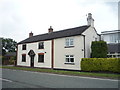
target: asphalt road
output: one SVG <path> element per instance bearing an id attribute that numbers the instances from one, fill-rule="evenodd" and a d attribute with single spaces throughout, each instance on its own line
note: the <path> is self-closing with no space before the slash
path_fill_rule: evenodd
<path id="1" fill-rule="evenodd" d="M 2 88 L 118 88 L 118 80 L 108 79 L 93 78 L 87 77 L 74 76 L 62 75 L 46 73 L 36 72 L 27 71 L 17 70 L 3 69 L 2 72 L 2 77 L 0 77 L 0 81 L 2 81 Z"/>

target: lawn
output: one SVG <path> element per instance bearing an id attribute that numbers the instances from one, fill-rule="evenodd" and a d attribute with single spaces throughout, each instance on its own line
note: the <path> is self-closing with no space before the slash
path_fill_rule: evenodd
<path id="1" fill-rule="evenodd" d="M 0 68 L 12 69 L 19 70 L 33 71 L 38 72 L 52 73 L 57 74 L 69 75 L 82 76 L 93 77 L 95 77 L 100 78 L 98 77 L 103 78 L 117 79 L 120 77 L 120 74 L 106 73 L 101 73 L 89 72 L 85 72 L 71 71 L 59 70 L 47 69 L 33 68 L 22 67 L 8 66 L 1 66 Z"/>

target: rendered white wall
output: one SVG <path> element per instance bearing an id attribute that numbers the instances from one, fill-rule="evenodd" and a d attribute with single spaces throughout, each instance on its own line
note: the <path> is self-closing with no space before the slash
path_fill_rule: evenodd
<path id="1" fill-rule="evenodd" d="M 98 42 L 100 38 L 97 34 L 93 27 L 89 27 L 86 31 L 81 34 L 85 35 L 85 50 L 86 48 L 85 55 L 86 53 L 85 58 L 90 58 L 91 50 L 91 45 L 93 40 L 94 42 L 96 37 Z"/>
<path id="2" fill-rule="evenodd" d="M 17 65 L 24 66 L 30 66 L 29 57 L 26 55 L 26 62 L 22 62 L 22 54 L 26 54 L 27 54 L 27 50 L 22 50 L 22 45 L 18 45 L 17 60 Z"/>
<path id="3" fill-rule="evenodd" d="M 49 40 L 51 41 L 44 41 L 44 49 L 39 49 L 38 48 L 37 53 L 44 53 L 44 63 L 38 63 L 38 54 L 36 55 L 35 66 L 36 67 L 49 68 L 51 68 L 51 46 L 52 48 L 51 43 L 53 41 Z M 37 43 L 37 45 L 38 45 L 38 44 Z M 46 52 L 46 53 L 45 54 L 45 52 Z"/>
<path id="4" fill-rule="evenodd" d="M 30 62 L 31 62 L 30 58 L 28 54 L 29 51 L 32 50 L 34 51 L 36 55 L 35 54 L 34 61 L 34 67 L 38 67 L 51 68 L 51 40 L 47 41 L 44 41 L 44 49 L 38 49 L 38 43 L 40 42 L 31 43 L 27 43 L 26 46 L 27 47 L 26 50 L 22 50 L 22 44 L 18 45 L 18 50 L 17 61 L 17 65 L 24 66 L 30 66 Z M 44 53 L 44 63 L 38 63 L 38 53 Z M 22 54 L 26 54 L 26 62 L 22 62 Z"/>
<path id="5" fill-rule="evenodd" d="M 69 48 L 65 48 L 65 40 L 67 37 L 66 38 L 62 38 L 56 39 L 54 41 L 54 68 L 65 69 L 66 69 L 80 70 L 80 58 L 84 58 L 84 51 L 81 50 L 84 49 L 84 45 L 83 36 L 79 36 L 81 35 L 77 36 L 73 36 L 72 38 L 74 38 L 74 47 Z M 65 55 L 74 55 L 75 61 L 74 59 L 75 65 L 65 64 Z"/>

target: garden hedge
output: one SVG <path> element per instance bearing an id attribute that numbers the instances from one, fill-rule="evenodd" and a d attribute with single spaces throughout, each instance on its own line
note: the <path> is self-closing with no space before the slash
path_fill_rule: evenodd
<path id="1" fill-rule="evenodd" d="M 81 70 L 84 71 L 88 71 L 92 72 L 93 71 L 101 71 L 105 72 L 103 71 L 115 72 L 120 73 L 120 58 L 82 58 L 81 63 Z"/>

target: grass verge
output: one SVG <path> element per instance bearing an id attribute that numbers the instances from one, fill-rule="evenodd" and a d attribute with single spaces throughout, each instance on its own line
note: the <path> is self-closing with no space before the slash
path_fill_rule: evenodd
<path id="1" fill-rule="evenodd" d="M 13 69 L 18 70 L 22 70 L 31 71 L 40 72 L 51 73 L 58 74 L 69 75 L 82 76 L 93 77 L 100 78 L 104 78 L 117 79 L 120 77 L 120 74 L 116 74 L 106 73 L 95 73 L 91 72 L 93 73 L 89 72 L 85 72 L 71 71 L 57 70 L 50 69 L 46 69 L 34 68 L 21 67 L 9 66 L 1 66 L 0 68 Z"/>

